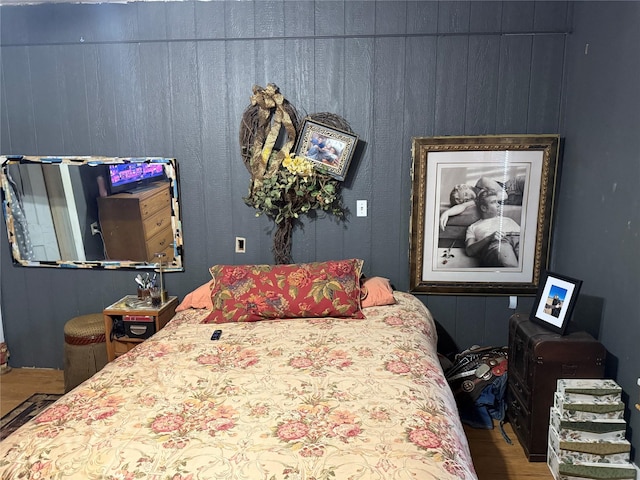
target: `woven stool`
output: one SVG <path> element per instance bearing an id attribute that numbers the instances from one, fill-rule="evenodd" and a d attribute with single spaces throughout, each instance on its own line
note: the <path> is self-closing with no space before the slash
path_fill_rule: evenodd
<path id="1" fill-rule="evenodd" d="M 64 374 L 65 392 L 68 392 L 93 375 L 107 364 L 107 356 L 105 336 L 104 316 L 100 314 L 89 314 L 75 317 L 66 322 L 64 329 Z"/>

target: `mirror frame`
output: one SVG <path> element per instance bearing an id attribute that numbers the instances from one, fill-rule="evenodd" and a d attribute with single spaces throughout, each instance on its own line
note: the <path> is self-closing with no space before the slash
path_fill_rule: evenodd
<path id="1" fill-rule="evenodd" d="M 182 258 L 183 248 L 182 228 L 179 201 L 178 167 L 176 159 L 160 157 L 112 157 L 90 156 L 39 156 L 1 155 L 0 160 L 0 188 L 2 195 L 2 206 L 9 244 L 14 265 L 30 267 L 78 268 L 85 269 L 104 269 L 108 270 L 121 269 L 159 269 L 158 263 L 126 260 L 95 260 L 81 261 L 55 260 L 30 260 L 22 257 L 16 239 L 13 213 L 14 207 L 9 195 L 9 178 L 7 172 L 8 167 L 13 164 L 63 164 L 77 166 L 87 165 L 92 166 L 110 164 L 141 163 L 162 163 L 170 187 L 171 201 L 171 222 L 173 233 L 173 243 L 174 257 L 172 261 L 162 265 L 162 272 L 179 271 L 184 271 Z"/>

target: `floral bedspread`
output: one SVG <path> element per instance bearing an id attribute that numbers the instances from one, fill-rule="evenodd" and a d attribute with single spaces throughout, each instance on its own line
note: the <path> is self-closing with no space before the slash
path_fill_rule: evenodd
<path id="1" fill-rule="evenodd" d="M 475 473 L 457 409 L 437 359 L 435 326 L 427 309 L 412 295 L 395 291 L 397 305 L 365 309 L 366 319 L 315 318 L 209 325 L 199 323 L 209 312 L 191 309 L 178 314 L 163 330 L 110 364 L 0 443 L 0 479 L 167 479 L 178 480 L 213 479 L 438 479 L 476 479 Z M 213 329 L 222 329 L 220 341 L 210 341 Z"/>

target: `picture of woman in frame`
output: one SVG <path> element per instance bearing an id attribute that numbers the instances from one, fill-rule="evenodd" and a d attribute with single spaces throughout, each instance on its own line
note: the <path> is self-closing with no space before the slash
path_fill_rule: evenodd
<path id="1" fill-rule="evenodd" d="M 523 202 L 526 198 L 528 177 L 526 167 L 490 163 L 471 167 L 455 166 L 443 168 L 440 172 L 440 207 L 437 237 L 440 261 L 436 264 L 436 269 L 451 269 L 520 268 L 520 236 L 523 230 L 522 209 Z M 487 204 L 487 197 L 481 195 L 492 191 L 491 205 Z"/>

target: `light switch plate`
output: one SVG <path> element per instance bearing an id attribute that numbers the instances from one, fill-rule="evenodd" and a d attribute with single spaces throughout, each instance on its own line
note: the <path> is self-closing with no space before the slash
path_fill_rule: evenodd
<path id="1" fill-rule="evenodd" d="M 366 217 L 367 215 L 367 200 L 357 200 L 356 205 L 356 216 L 359 217 Z"/>

